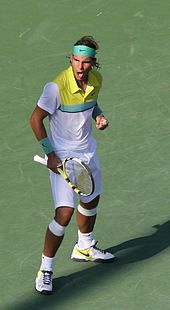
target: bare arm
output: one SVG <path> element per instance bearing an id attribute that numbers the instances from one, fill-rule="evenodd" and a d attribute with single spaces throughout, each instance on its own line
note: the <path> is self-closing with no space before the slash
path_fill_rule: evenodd
<path id="1" fill-rule="evenodd" d="M 36 138 L 39 142 L 42 139 L 47 137 L 47 132 L 43 122 L 44 120 L 49 114 L 48 112 L 44 110 L 37 106 L 34 110 L 30 118 L 30 122 L 31 126 Z M 53 171 L 54 172 L 56 172 L 56 167 L 61 164 L 61 160 L 57 156 L 54 151 L 52 151 L 47 155 L 48 157 L 47 167 Z"/>
<path id="2" fill-rule="evenodd" d="M 47 135 L 47 134 L 43 121 L 49 114 L 48 112 L 42 109 L 37 106 L 33 112 L 30 119 L 30 123 L 33 131 L 38 141 L 48 136 Z"/>

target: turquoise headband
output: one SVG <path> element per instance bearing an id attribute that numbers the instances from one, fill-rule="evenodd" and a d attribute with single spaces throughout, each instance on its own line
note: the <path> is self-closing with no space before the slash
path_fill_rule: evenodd
<path id="1" fill-rule="evenodd" d="M 95 57 L 96 53 L 96 50 L 95 49 L 85 45 L 76 45 L 74 46 L 73 47 L 72 54 L 75 55 L 86 56 L 91 57 Z"/>

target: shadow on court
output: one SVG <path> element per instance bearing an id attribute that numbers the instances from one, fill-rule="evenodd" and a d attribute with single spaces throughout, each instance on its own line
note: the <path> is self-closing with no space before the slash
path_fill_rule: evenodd
<path id="1" fill-rule="evenodd" d="M 143 260 L 148 259 L 159 253 L 165 249 L 170 245 L 170 220 L 162 224 L 158 224 L 153 226 L 156 230 L 153 234 L 146 236 L 133 239 L 124 242 L 118 245 L 108 248 L 109 251 L 117 254 L 117 259 L 114 263 L 96 264 L 89 263 L 90 267 L 83 270 L 83 262 L 82 265 L 82 271 L 76 272 L 71 274 L 67 276 L 54 279 L 54 293 L 50 296 L 44 296 L 33 291 L 31 296 L 26 298 L 28 299 L 12 306 L 18 310 L 35 309 L 47 309 L 47 307 L 54 306 L 63 305 L 69 301 L 71 305 L 73 301 L 73 305 L 77 294 L 80 296 L 87 293 L 88 289 L 95 286 L 100 286 L 100 282 L 103 283 L 112 277 L 113 279 L 121 272 L 122 272 L 126 265 L 139 262 Z"/>

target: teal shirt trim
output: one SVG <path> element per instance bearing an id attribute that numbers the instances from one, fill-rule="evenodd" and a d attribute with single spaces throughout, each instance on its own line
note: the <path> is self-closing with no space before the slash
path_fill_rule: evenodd
<path id="1" fill-rule="evenodd" d="M 94 101 L 84 103 L 82 104 L 78 104 L 70 106 L 68 105 L 61 104 L 59 108 L 59 110 L 61 110 L 63 112 L 73 113 L 78 112 L 82 112 L 86 110 L 90 109 L 96 106 L 96 102 L 97 104 L 96 100 L 92 100 Z"/>

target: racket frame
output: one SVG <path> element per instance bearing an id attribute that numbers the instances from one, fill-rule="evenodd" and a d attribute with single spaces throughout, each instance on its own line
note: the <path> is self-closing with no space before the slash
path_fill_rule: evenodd
<path id="1" fill-rule="evenodd" d="M 89 168 L 84 162 L 77 158 L 73 157 L 68 157 L 70 158 L 67 158 L 63 161 L 61 166 L 59 166 L 56 168 L 58 173 L 65 179 L 68 184 L 77 194 L 82 196 L 86 196 L 86 197 L 91 195 L 94 191 L 94 180 L 91 172 Z M 92 188 L 91 192 L 87 194 L 85 193 L 84 193 L 75 186 L 75 184 L 73 184 L 67 175 L 66 170 L 66 164 L 69 160 L 73 160 L 79 163 L 85 169 L 86 169 L 91 179 L 92 187 Z M 39 156 L 40 155 L 35 155 L 34 157 L 34 161 L 42 164 L 47 166 L 47 159 Z"/>

